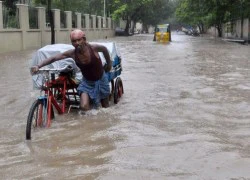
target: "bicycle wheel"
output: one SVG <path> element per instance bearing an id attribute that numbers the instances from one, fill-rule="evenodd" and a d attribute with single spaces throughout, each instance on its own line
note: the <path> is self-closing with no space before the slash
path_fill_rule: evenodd
<path id="1" fill-rule="evenodd" d="M 29 114 L 27 119 L 26 134 L 26 139 L 29 140 L 31 139 L 31 131 L 34 131 L 39 128 L 42 128 L 46 127 L 47 121 L 47 99 L 43 98 L 44 99 L 37 99 L 32 105 L 30 109 Z"/>
<path id="2" fill-rule="evenodd" d="M 114 102 L 116 105 L 119 101 L 121 97 L 124 92 L 123 85 L 122 81 L 120 77 L 118 77 L 115 82 L 114 95 Z"/>

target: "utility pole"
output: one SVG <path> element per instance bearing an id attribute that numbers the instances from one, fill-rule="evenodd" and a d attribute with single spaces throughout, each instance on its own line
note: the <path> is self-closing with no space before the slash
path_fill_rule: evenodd
<path id="1" fill-rule="evenodd" d="M 106 0 L 104 0 L 104 19 L 106 16 Z"/>
<path id="2" fill-rule="evenodd" d="M 106 23 L 106 0 L 104 0 L 104 17 L 105 21 L 104 22 Z M 107 24 L 103 24 L 104 29 L 106 26 L 106 25 Z"/>
<path id="3" fill-rule="evenodd" d="M 47 3 L 48 7 L 48 12 L 50 24 L 51 30 L 51 44 L 55 44 L 55 36 L 54 25 L 54 21 L 53 14 L 51 8 L 51 0 L 49 0 L 47 1 L 48 5 Z"/>
<path id="4" fill-rule="evenodd" d="M 241 23 L 241 32 L 240 37 L 242 40 L 243 36 L 243 32 L 244 22 L 243 9 L 243 4 L 242 0 L 240 0 L 240 9 Z"/>

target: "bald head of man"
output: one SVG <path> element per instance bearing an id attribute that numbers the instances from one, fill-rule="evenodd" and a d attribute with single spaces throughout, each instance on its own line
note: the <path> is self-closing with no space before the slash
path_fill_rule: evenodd
<path id="1" fill-rule="evenodd" d="M 72 40 L 73 39 L 86 38 L 86 37 L 85 33 L 81 30 L 80 29 L 77 29 L 73 30 L 70 34 L 70 39 Z"/>
<path id="2" fill-rule="evenodd" d="M 81 30 L 80 29 L 76 29 L 74 30 L 70 33 L 70 37 L 72 44 L 75 48 L 80 48 L 81 50 L 81 47 L 85 46 L 86 42 L 86 37 L 85 33 Z"/>

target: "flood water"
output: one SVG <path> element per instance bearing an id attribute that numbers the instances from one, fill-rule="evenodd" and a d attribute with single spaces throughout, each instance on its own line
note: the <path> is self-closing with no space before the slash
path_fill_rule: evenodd
<path id="1" fill-rule="evenodd" d="M 31 76 L 28 69 L 33 50 L 20 52 L 0 54 L 0 123 L 0 179 L 84 179 L 89 180 L 93 179 L 108 180 L 157 179 L 161 180 L 166 179 L 176 180 L 180 179 L 203 180 L 241 180 L 250 179 L 250 57 L 250 46 L 226 42 L 209 37 L 193 37 L 180 34 L 173 34 L 171 44 L 158 44 L 152 41 L 153 35 L 140 35 L 129 37 L 118 37 L 108 40 L 116 42 L 122 56 L 123 70 L 121 76 L 123 81 L 125 94 L 117 105 L 112 104 L 108 109 L 91 110 L 85 115 L 80 115 L 76 110 L 64 115 L 57 115 L 50 128 L 39 131 L 34 134 L 31 141 L 25 141 L 25 135 L 26 121 L 30 106 L 40 92 L 32 90 Z"/>

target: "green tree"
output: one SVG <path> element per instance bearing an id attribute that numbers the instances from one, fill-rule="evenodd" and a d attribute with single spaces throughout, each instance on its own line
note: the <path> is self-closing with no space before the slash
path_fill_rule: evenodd
<path id="1" fill-rule="evenodd" d="M 192 26 L 198 26 L 199 29 L 203 34 L 204 30 L 204 25 L 209 15 L 207 17 L 208 10 L 204 0 L 182 0 L 184 1 L 180 1 L 179 5 L 177 8 L 175 13 L 178 21 L 182 23 L 191 25 Z"/>
<path id="2" fill-rule="evenodd" d="M 222 35 L 222 27 L 223 23 L 227 22 L 233 19 L 241 19 L 243 24 L 243 18 L 245 17 L 249 17 L 250 13 L 250 12 L 249 8 L 244 8 L 246 7 L 250 7 L 250 0 L 184 0 L 180 1 L 179 5 L 175 12 L 177 17 L 180 22 L 186 23 L 192 25 L 198 26 L 202 32 L 204 24 L 207 28 L 213 26 L 217 28 L 219 37 L 223 36 Z"/>
<path id="3" fill-rule="evenodd" d="M 112 17 L 117 20 L 122 19 L 126 21 L 126 24 L 125 31 L 128 35 L 131 22 L 131 21 L 136 22 L 142 22 L 146 27 L 149 25 L 154 25 L 162 21 L 162 20 L 167 18 L 169 10 L 169 5 L 168 7 L 169 0 L 113 0 L 113 2 L 111 6 Z"/>
<path id="4" fill-rule="evenodd" d="M 3 3 L 9 11 L 8 12 L 10 16 L 11 14 L 11 16 L 16 14 L 16 8 L 15 4 L 16 4 L 18 0 L 3 0 Z"/>
<path id="5" fill-rule="evenodd" d="M 129 35 L 129 30 L 132 21 L 136 23 L 137 22 L 142 22 L 145 26 L 154 25 L 165 20 L 170 16 L 173 11 L 171 4 L 175 0 L 105 0 L 106 12 L 104 13 L 110 16 L 115 20 L 119 20 L 122 19 L 126 21 L 126 26 L 125 30 Z M 63 11 L 68 10 L 76 12 L 92 14 L 103 16 L 104 12 L 104 0 L 51 0 L 51 7 L 60 9 Z M 33 0 L 34 4 L 39 5 L 37 4 L 45 5 L 47 4 L 47 0 Z"/>
<path id="6" fill-rule="evenodd" d="M 101 15 L 103 14 L 103 2 L 105 1 L 95 0 L 56 0 L 51 0 L 51 8 L 54 9 L 59 9 L 62 11 L 71 11 L 75 12 L 92 14 Z M 47 5 L 47 0 L 33 0 L 33 4 L 38 5 Z"/>

